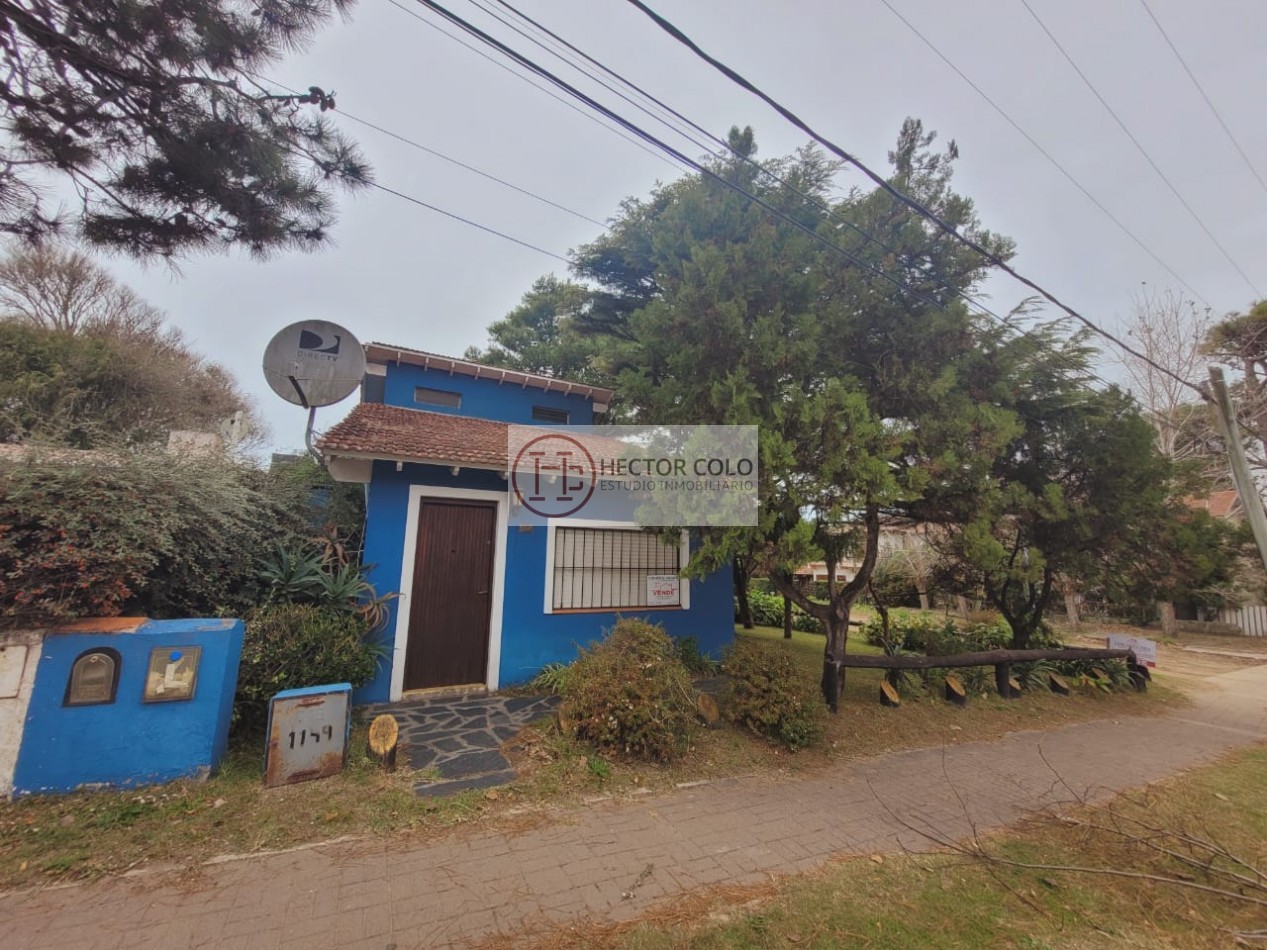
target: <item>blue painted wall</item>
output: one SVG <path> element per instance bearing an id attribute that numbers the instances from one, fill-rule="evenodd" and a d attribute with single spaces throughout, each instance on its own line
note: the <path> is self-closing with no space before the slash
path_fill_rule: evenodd
<path id="1" fill-rule="evenodd" d="M 506 538 L 506 561 L 499 683 L 504 687 L 529 680 L 547 663 L 574 659 L 577 647 L 597 638 L 618 619 L 613 612 L 550 614 L 544 612 L 547 529 L 541 525 L 524 532 L 512 525 Z M 369 577 L 379 593 L 400 591 L 409 489 L 412 484 L 506 492 L 506 483 L 496 472 L 464 469 L 456 477 L 446 468 L 408 464 L 398 473 L 393 462 L 375 462 L 368 500 L 364 560 L 376 566 Z M 702 650 L 716 657 L 733 638 L 733 589 L 730 571 L 721 571 L 700 581 L 691 580 L 690 610 L 665 610 L 625 611 L 621 616 L 639 616 L 662 625 L 672 636 L 695 636 Z M 353 700 L 358 703 L 385 702 L 390 698 L 391 668 L 387 658 L 373 681 L 357 690 Z M 404 606 L 393 600 L 390 618 L 378 636 L 389 653 L 395 637 L 396 612 Z"/>
<path id="2" fill-rule="evenodd" d="M 148 622 L 128 633 L 49 633 L 44 640 L 14 776 L 14 794 L 72 791 L 83 785 L 129 786 L 204 775 L 217 766 L 226 748 L 243 637 L 241 620 L 175 620 Z M 143 703 L 144 687 L 151 649 L 199 645 L 202 650 L 193 700 Z M 104 647 L 117 651 L 122 656 L 115 702 L 88 706 L 62 706 L 73 662 L 86 651 Z"/>
<path id="3" fill-rule="evenodd" d="M 500 383 L 492 379 L 478 378 L 407 364 L 387 364 L 384 403 L 391 405 L 520 424 L 533 424 L 532 406 L 543 406 L 569 412 L 569 424 L 586 425 L 593 423 L 592 400 L 586 396 Z M 416 402 L 414 389 L 419 386 L 462 394 L 460 408 L 450 408 Z"/>

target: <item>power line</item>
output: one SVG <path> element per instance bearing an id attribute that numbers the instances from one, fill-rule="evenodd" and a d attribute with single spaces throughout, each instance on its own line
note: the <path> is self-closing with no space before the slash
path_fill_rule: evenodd
<path id="1" fill-rule="evenodd" d="M 496 3 L 556 42 L 556 43 L 582 58 L 660 109 L 663 113 L 684 124 L 705 137 L 719 143 L 734 154 L 755 165 L 756 163 L 735 151 L 723 140 L 633 82 L 576 46 L 544 25 L 505 0 L 495 0 Z M 669 127 L 673 127 L 666 119 L 657 117 L 657 120 Z M 639 105 L 644 114 L 653 115 L 650 111 Z M 707 151 L 708 146 L 700 146 Z"/>
<path id="2" fill-rule="evenodd" d="M 484 232 L 553 258 L 571 266 L 573 262 L 568 258 L 506 233 L 429 203 L 418 198 L 362 176 L 355 176 L 353 179 L 366 186 L 370 187 Z M 294 93 L 293 88 L 279 82 L 248 72 L 254 82 L 271 84 Z M 301 152 L 293 148 L 292 153 L 303 156 Z"/>
<path id="3" fill-rule="evenodd" d="M 970 248 L 1021 283 L 1034 291 L 1093 332 L 1200 395 L 1204 401 L 1208 398 L 1204 390 L 1147 357 L 1064 302 L 1033 280 L 1021 274 L 1004 260 L 970 237 L 963 234 L 917 200 L 904 193 L 847 151 L 815 130 L 796 114 L 727 65 L 708 54 L 676 26 L 639 0 L 627 0 L 676 40 L 739 86 L 759 98 L 792 124 L 843 160 L 861 171 L 881 189 L 928 220 L 941 230 Z"/>
<path id="4" fill-rule="evenodd" d="M 1151 8 L 1146 0 L 1140 0 L 1142 6 L 1187 75 L 1202 97 L 1244 163 L 1265 193 L 1267 193 L 1267 184 L 1257 170 L 1248 155 L 1235 136 L 1203 86 L 1200 82 Z"/>
<path id="5" fill-rule="evenodd" d="M 476 38 L 514 60 L 591 108 L 606 116 L 634 134 L 702 175 L 735 192 L 779 218 L 786 221 L 816 242 L 843 255 L 847 259 L 892 284 L 899 290 L 920 297 L 919 291 L 876 269 L 847 250 L 831 242 L 813 229 L 791 217 L 759 196 L 750 192 L 675 148 L 575 87 L 504 43 L 450 11 L 434 0 L 416 0 L 422 5 L 427 7 Z M 924 302 L 937 305 L 936 301 L 923 295 Z"/>
<path id="6" fill-rule="evenodd" d="M 503 63 L 443 29 L 437 24 L 420 15 L 396 0 L 387 0 L 390 4 L 402 12 L 433 29 L 535 89 L 541 92 L 594 123 L 659 160 L 676 168 L 676 165 L 657 152 L 601 121 L 598 117 L 587 112 L 571 103 Z"/>
<path id="7" fill-rule="evenodd" d="M 567 257 L 547 250 L 539 246 L 512 236 L 506 233 L 433 205 L 415 197 L 373 181 L 365 181 L 369 186 L 444 216 L 550 257 L 569 265 L 573 263 Z"/>
<path id="8" fill-rule="evenodd" d="M 386 135 L 402 143 L 454 165 L 580 219 L 606 229 L 606 224 L 536 193 L 420 143 L 412 139 L 341 109 L 337 113 L 345 118 Z M 268 83 L 295 94 L 299 94 L 298 90 L 274 79 L 267 79 L 261 76 Z"/>
<path id="9" fill-rule="evenodd" d="M 798 189 L 795 185 L 731 146 L 729 142 L 714 134 L 624 76 L 603 63 L 505 0 L 494 0 L 498 4 L 560 45 L 580 57 L 680 122 L 688 126 L 762 174 L 788 189 L 838 222 L 848 227 L 867 241 L 876 243 L 884 251 L 897 256 L 898 252 L 871 233 L 839 214 L 825 202 Z M 1021 336 L 1029 336 L 1033 331 L 1021 330 L 983 304 L 970 294 L 943 281 L 941 286 L 974 307 L 983 315 L 989 316 Z M 678 131 L 672 124 L 643 107 L 637 106 L 645 113 L 673 130 Z M 713 152 L 690 136 L 684 136 L 698 146 L 720 158 L 722 153 Z M 1092 372 L 1091 377 L 1108 386 L 1113 385 Z M 485 0 L 470 0 L 477 5 L 485 8 Z M 878 269 L 862 263 L 872 273 L 879 273 Z M 556 57 L 568 62 L 565 57 L 555 52 Z M 599 80 L 605 88 L 612 88 Z M 539 46 L 543 46 L 539 41 L 533 40 Z M 523 36 L 523 31 L 516 29 Z"/>
<path id="10" fill-rule="evenodd" d="M 344 110 L 339 110 L 343 116 L 421 150 L 441 158 L 505 186 L 605 228 L 604 224 L 467 164 L 438 152 L 393 131 L 358 117 Z M 370 186 L 416 205 L 571 265 L 577 263 L 572 259 L 555 253 L 412 196 L 376 182 L 365 182 Z M 726 143 L 684 117 L 680 118 L 728 148 L 731 152 L 778 182 L 784 184 L 801 197 L 813 203 L 837 220 L 856 231 L 867 240 L 874 241 L 882 248 L 894 254 L 898 252 L 846 219 L 839 217 L 830 207 L 795 188 L 781 178 L 735 150 Z M 901 284 L 869 264 L 851 255 L 843 249 L 825 242 L 830 247 L 845 255 L 849 260 L 875 275 L 890 281 L 899 289 L 911 293 L 935 307 L 938 303 L 910 286 Z M 1030 335 L 1030 331 L 1019 330 L 1005 318 L 987 308 L 965 292 L 957 290 L 948 284 L 942 284 L 943 288 L 962 298 L 1022 337 Z M 258 75 L 257 79 L 296 94 L 297 90 L 279 81 Z M 638 89 L 633 84 L 594 61 L 599 66 L 633 88 Z M 1107 385 L 1112 384 L 1088 370 L 1087 375 Z M 754 201 L 755 196 L 742 192 Z"/>
<path id="11" fill-rule="evenodd" d="M 1103 96 L 1035 11 L 1028 0 L 1019 1 L 1092 93 L 1175 197 L 1258 298 L 1262 295 L 1253 282 L 1188 202 L 1130 129 Z"/>
<path id="12" fill-rule="evenodd" d="M 604 229 L 608 228 L 605 223 L 510 182 L 478 168 L 446 155 L 402 135 L 346 112 L 340 113 L 351 120 L 388 136 L 421 151 L 434 156 L 549 206 Z"/>
<path id="13" fill-rule="evenodd" d="M 888 282 L 904 294 L 908 294 L 934 307 L 943 307 L 942 303 L 884 273 L 767 202 L 674 148 L 619 114 L 586 94 L 516 50 L 460 17 L 434 0 L 416 0 L 421 4 L 491 48 L 495 49 L 585 104 L 704 176 L 737 193 L 803 232 L 814 241 L 839 254 L 868 272 Z M 983 311 L 1010 329 L 1016 329 L 1008 320 L 982 307 Z M 1106 385 L 1113 385 L 1090 371 L 1081 371 L 1084 376 L 1097 379 Z M 1029 336 L 1031 331 L 1022 331 L 1020 336 Z M 952 291 L 952 296 L 963 296 L 960 292 Z"/>
<path id="14" fill-rule="evenodd" d="M 585 76 L 627 103 L 660 123 L 705 152 L 710 152 L 709 146 L 650 110 L 601 78 L 505 18 L 481 0 L 469 0 L 470 3 L 504 26 L 523 37 L 561 62 Z M 531 23 L 544 33 L 573 51 L 579 51 L 510 5 L 502 5 L 524 20 Z M 620 77 L 581 52 L 582 57 L 620 80 Z"/>
<path id="15" fill-rule="evenodd" d="M 965 82 L 1000 116 L 1012 127 L 1131 240 L 1195 297 L 1209 306 L 1209 302 L 1199 293 L 1133 231 L 1128 227 L 1076 178 L 1041 144 L 991 97 L 983 88 L 970 77 L 888 0 L 879 1 L 912 33 Z"/>

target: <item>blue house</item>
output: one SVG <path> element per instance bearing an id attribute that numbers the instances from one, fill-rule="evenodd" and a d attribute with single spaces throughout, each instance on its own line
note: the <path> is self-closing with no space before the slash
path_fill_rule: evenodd
<path id="1" fill-rule="evenodd" d="M 641 617 L 663 626 L 672 636 L 696 638 L 702 650 L 715 655 L 733 636 L 732 584 L 728 571 L 699 580 L 670 580 L 657 590 L 657 579 L 677 575 L 689 557 L 691 540 L 685 529 L 678 544 L 668 544 L 625 519 L 551 518 L 540 524 L 512 524 L 507 431 L 512 427 L 590 424 L 607 409 L 613 392 L 598 387 L 370 342 L 361 403 L 317 442 L 335 479 L 367 485 L 367 516 L 364 561 L 374 566 L 370 578 L 378 592 L 400 592 L 381 635 L 388 657 L 374 680 L 356 692 L 357 703 L 394 701 L 420 690 L 482 687 L 491 690 L 529 680 L 548 663 L 574 659 L 578 647 L 596 639 L 620 617 Z"/>

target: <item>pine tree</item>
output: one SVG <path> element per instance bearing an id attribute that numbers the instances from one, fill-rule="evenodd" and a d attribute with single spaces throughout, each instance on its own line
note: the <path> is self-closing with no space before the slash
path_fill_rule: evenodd
<path id="1" fill-rule="evenodd" d="M 90 243 L 143 258 L 243 246 L 258 257 L 279 249 L 315 249 L 324 243 L 334 219 L 333 188 L 354 188 L 367 183 L 368 169 L 355 148 L 332 127 L 324 114 L 335 107 L 334 93 L 314 85 L 301 95 L 272 89 L 259 74 L 288 50 L 302 47 L 319 27 L 352 5 L 347 0 L 0 0 L 0 45 L 7 68 L 0 94 L 6 140 L 0 147 L 0 230 L 35 242 L 66 227 L 67 219 L 50 211 L 41 189 L 43 172 L 67 176 L 81 199 L 73 227 Z"/>

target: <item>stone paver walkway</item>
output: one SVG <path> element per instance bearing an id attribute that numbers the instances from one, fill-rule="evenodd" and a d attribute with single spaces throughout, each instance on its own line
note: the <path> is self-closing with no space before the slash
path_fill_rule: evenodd
<path id="1" fill-rule="evenodd" d="M 494 695 L 453 699 L 438 699 L 374 707 L 369 715 L 392 714 L 399 722 L 401 746 L 409 766 L 433 775 L 414 787 L 421 796 L 447 795 L 465 789 L 490 787 L 514 782 L 516 776 L 508 761 L 500 752 L 500 747 L 528 724 L 551 714 L 558 702 L 557 697 L 506 697 Z"/>
<path id="2" fill-rule="evenodd" d="M 920 829 L 955 838 L 1011 823 L 1028 811 L 1070 800 L 1070 788 L 1095 799 L 1210 761 L 1229 749 L 1267 739 L 1267 668 L 1261 665 L 1209 678 L 1195 704 L 1172 716 L 1127 718 L 1010 735 L 1004 739 L 907 752 L 838 766 L 813 776 L 793 779 L 739 778 L 631 800 L 604 802 L 519 834 L 475 832 L 408 847 L 381 840 L 340 843 L 219 863 L 207 869 L 208 885 L 192 894 L 144 877 L 0 896 L 0 946 L 6 950 L 152 948 L 266 948 L 361 948 L 377 950 L 460 946 L 534 925 L 592 916 L 616 920 L 636 916 L 658 902 L 709 884 L 768 880 L 768 875 L 809 870 L 839 855 L 932 846 Z"/>

